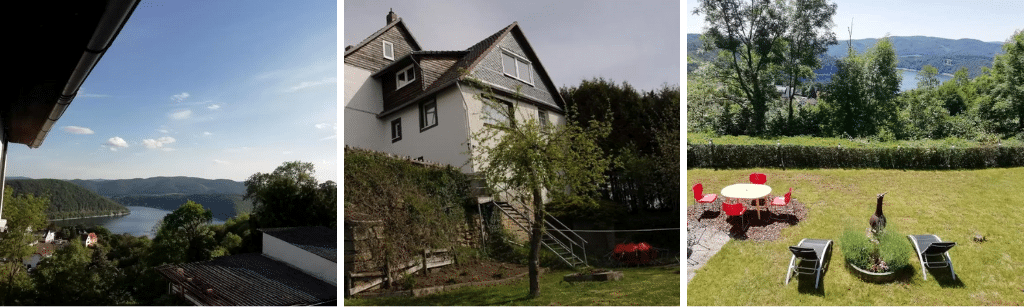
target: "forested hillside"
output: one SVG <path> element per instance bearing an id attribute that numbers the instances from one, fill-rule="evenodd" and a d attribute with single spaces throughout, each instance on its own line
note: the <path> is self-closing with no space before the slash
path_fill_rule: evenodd
<path id="1" fill-rule="evenodd" d="M 176 194 L 230 194 L 241 195 L 245 193 L 245 188 L 242 182 L 223 179 L 214 180 L 199 178 L 179 176 L 175 177 L 156 177 L 141 179 L 93 180 L 85 180 L 77 179 L 68 181 L 96 193 L 108 197 L 127 195 L 153 195 Z"/>
<path id="2" fill-rule="evenodd" d="M 9 180 L 5 183 L 12 189 L 15 196 L 29 194 L 39 197 L 47 197 L 50 201 L 50 205 L 46 212 L 48 219 L 60 219 L 115 214 L 128 214 L 129 210 L 123 206 L 107 198 L 81 187 L 62 180 L 50 179 L 35 179 L 33 180 Z"/>
<path id="3" fill-rule="evenodd" d="M 172 211 L 176 209 L 189 200 L 200 204 L 205 208 L 211 210 L 217 219 L 226 220 L 241 213 L 248 213 L 252 211 L 252 203 L 249 201 L 242 200 L 242 195 L 234 194 L 167 194 L 163 195 L 130 195 L 114 196 L 113 198 L 116 202 L 126 206 L 138 206 L 162 209 Z"/>
<path id="4" fill-rule="evenodd" d="M 972 39 L 961 39 L 957 40 L 933 37 L 919 36 L 894 36 L 889 37 L 898 57 L 897 68 L 920 70 L 927 64 L 937 68 L 940 74 L 952 74 L 962 67 L 967 67 L 969 73 L 968 78 L 973 78 L 981 74 L 982 67 L 991 67 L 995 56 L 1002 53 L 1001 43 L 988 42 Z M 823 68 L 814 71 L 819 74 L 830 74 L 835 73 L 835 60 L 846 57 L 848 52 L 848 40 L 839 40 L 838 44 L 830 46 L 827 52 L 823 56 Z M 718 53 L 698 53 L 701 43 L 699 34 L 689 33 L 687 37 L 687 54 L 696 59 L 708 60 Z M 879 38 L 852 39 L 852 46 L 856 52 L 862 53 L 878 42 Z"/>

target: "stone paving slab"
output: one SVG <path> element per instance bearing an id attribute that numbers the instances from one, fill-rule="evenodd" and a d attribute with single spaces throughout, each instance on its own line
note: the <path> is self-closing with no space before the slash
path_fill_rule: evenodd
<path id="1" fill-rule="evenodd" d="M 699 226 L 689 230 L 687 230 L 698 233 L 697 237 L 693 246 L 689 247 L 692 251 L 688 258 L 687 265 L 687 284 L 692 280 L 696 271 L 702 267 L 731 239 L 728 234 L 715 228 Z"/>

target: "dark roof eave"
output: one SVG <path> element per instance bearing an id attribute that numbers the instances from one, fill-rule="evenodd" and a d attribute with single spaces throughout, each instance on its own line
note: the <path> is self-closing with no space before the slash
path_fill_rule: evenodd
<path id="1" fill-rule="evenodd" d="M 106 7 L 98 24 L 71 75 L 61 92 L 58 99 L 52 102 L 43 102 L 50 111 L 35 138 L 30 142 L 25 144 L 32 148 L 39 148 L 44 141 L 48 133 L 56 122 L 63 114 L 76 96 L 79 89 L 94 68 L 111 45 L 128 20 L 140 1 L 136 0 L 128 0 L 124 1 L 111 1 Z"/>

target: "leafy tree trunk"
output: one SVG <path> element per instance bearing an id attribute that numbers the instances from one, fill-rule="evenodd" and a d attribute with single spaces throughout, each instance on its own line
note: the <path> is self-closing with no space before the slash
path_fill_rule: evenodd
<path id="1" fill-rule="evenodd" d="M 529 298 L 537 298 L 540 294 L 539 277 L 540 265 L 539 260 L 541 245 L 541 240 L 543 233 L 544 205 L 542 199 L 542 193 L 540 189 L 535 187 L 532 192 L 533 196 L 533 201 L 534 213 L 530 239 L 530 244 L 529 265 L 528 269 L 529 277 Z"/>

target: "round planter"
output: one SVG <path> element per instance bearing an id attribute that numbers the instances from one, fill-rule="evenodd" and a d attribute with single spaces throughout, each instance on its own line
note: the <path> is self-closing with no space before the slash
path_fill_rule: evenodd
<path id="1" fill-rule="evenodd" d="M 860 278 L 865 281 L 876 283 L 881 283 L 890 282 L 894 280 L 896 276 L 894 271 L 880 273 L 876 273 L 865 270 L 856 266 L 851 263 L 847 263 L 854 273 L 856 275 Z"/>

